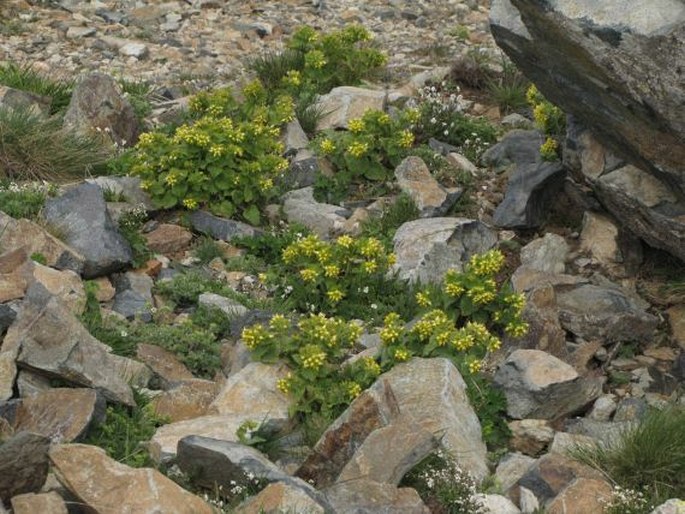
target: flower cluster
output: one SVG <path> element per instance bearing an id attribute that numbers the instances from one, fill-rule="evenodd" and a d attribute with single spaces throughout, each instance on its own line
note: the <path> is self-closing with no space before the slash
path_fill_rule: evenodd
<path id="1" fill-rule="evenodd" d="M 267 282 L 276 285 L 284 295 L 287 294 L 291 306 L 302 311 L 312 311 L 312 304 L 316 312 L 336 313 L 350 304 L 367 305 L 373 300 L 379 291 L 385 276 L 395 262 L 395 255 L 387 252 L 381 242 L 374 238 L 354 238 L 344 235 L 331 242 L 321 240 L 317 235 L 308 235 L 285 247 L 282 252 L 282 267 L 273 269 L 267 276 Z"/>
<path id="2" fill-rule="evenodd" d="M 293 119 L 294 107 L 291 97 L 281 96 L 269 101 L 267 93 L 258 81 L 244 87 L 245 103 L 238 102 L 227 88 L 200 93 L 190 101 L 190 111 L 196 121 L 181 125 L 170 135 L 160 132 L 142 134 L 134 150 L 131 172 L 141 177 L 143 186 L 158 207 L 169 208 L 181 206 L 192 211 L 205 204 L 215 213 L 226 217 L 238 214 L 250 223 L 260 224 L 259 206 L 275 194 L 273 180 L 287 168 L 287 160 L 282 157 L 283 146 L 279 139 L 281 125 Z"/>
<path id="3" fill-rule="evenodd" d="M 533 111 L 533 117 L 538 128 L 547 136 L 544 143 L 540 146 L 540 154 L 543 160 L 550 161 L 558 160 L 559 140 L 563 135 L 566 125 L 565 114 L 561 109 L 545 99 L 534 84 L 529 87 L 526 94 L 526 98 Z"/>
<path id="4" fill-rule="evenodd" d="M 611 498 L 604 502 L 604 508 L 603 512 L 606 514 L 641 514 L 653 511 L 654 506 L 650 505 L 648 500 L 642 492 L 617 486 L 614 486 Z"/>

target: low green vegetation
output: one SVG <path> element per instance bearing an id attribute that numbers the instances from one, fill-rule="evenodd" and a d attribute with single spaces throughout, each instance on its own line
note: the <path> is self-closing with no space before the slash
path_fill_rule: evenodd
<path id="1" fill-rule="evenodd" d="M 70 80 L 56 80 L 36 71 L 29 66 L 10 62 L 5 64 L 0 65 L 0 84 L 9 87 L 47 97 L 51 100 L 51 114 L 64 112 L 70 101 L 72 92 L 74 87 L 74 82 Z"/>
<path id="2" fill-rule="evenodd" d="M 616 439 L 605 445 L 599 444 L 588 447 L 579 447 L 573 450 L 572 454 L 576 459 L 597 469 L 624 491 L 633 491 L 632 495 L 639 493 L 645 498 L 645 510 L 639 510 L 640 514 L 652 511 L 650 505 L 658 505 L 670 498 L 685 498 L 685 409 L 677 407 L 668 407 L 660 410 L 652 410 L 640 421 L 630 426 Z"/>
<path id="3" fill-rule="evenodd" d="M 0 180 L 0 210 L 6 214 L 16 219 L 25 218 L 33 220 L 37 219 L 39 213 L 43 207 L 47 198 L 55 194 L 56 189 L 53 185 L 32 182 L 20 184 L 15 183 L 8 180 Z"/>
<path id="4" fill-rule="evenodd" d="M 392 240 L 398 228 L 404 223 L 418 218 L 419 213 L 418 209 L 412 199 L 407 194 L 401 194 L 396 198 L 381 212 L 380 216 L 372 216 L 362 223 L 362 236 L 371 237 L 378 239 L 383 242 L 386 248 L 392 248 Z"/>
<path id="5" fill-rule="evenodd" d="M 177 307 L 183 309 L 197 306 L 199 296 L 203 293 L 208 292 L 217 294 L 234 300 L 248 307 L 255 308 L 260 306 L 259 302 L 234 290 L 226 284 L 214 279 L 208 274 L 200 270 L 191 270 L 184 273 L 180 273 L 176 275 L 171 279 L 157 282 L 155 287 L 156 291 L 163 296 Z"/>
<path id="6" fill-rule="evenodd" d="M 128 242 L 133 252 L 133 267 L 138 268 L 144 265 L 147 261 L 153 257 L 153 253 L 148 247 L 146 238 L 142 235 L 141 231 L 144 224 L 147 219 L 147 214 L 144 208 L 138 207 L 127 211 L 122 214 L 118 221 L 118 225 L 119 231 Z"/>

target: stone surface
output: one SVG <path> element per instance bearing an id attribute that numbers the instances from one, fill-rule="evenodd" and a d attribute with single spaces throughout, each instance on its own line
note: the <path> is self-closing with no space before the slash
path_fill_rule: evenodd
<path id="1" fill-rule="evenodd" d="M 86 295 L 83 284 L 79 276 L 74 272 L 70 270 L 59 271 L 32 261 L 26 268 L 26 272 L 27 282 L 37 281 L 52 294 L 59 298 L 68 310 L 76 315 L 81 315 L 85 307 L 85 303 Z"/>
<path id="2" fill-rule="evenodd" d="M 9 87 L 2 85 L 0 88 L 0 107 L 6 109 L 22 109 L 39 116 L 45 116 L 49 115 L 51 100 L 50 98 L 26 91 Z"/>
<path id="3" fill-rule="evenodd" d="M 538 456 L 545 450 L 554 437 L 555 433 L 547 420 L 533 419 L 514 420 L 508 424 L 512 434 L 508 447 L 513 450 L 531 456 Z"/>
<path id="4" fill-rule="evenodd" d="M 14 496 L 11 501 L 13 514 L 68 514 L 67 506 L 62 498 L 55 491 L 38 494 L 30 493 Z"/>
<path id="5" fill-rule="evenodd" d="M 351 214 L 347 209 L 334 205 L 319 203 L 314 199 L 312 186 L 285 193 L 283 204 L 283 212 L 289 222 L 294 223 L 299 223 L 310 229 L 322 238 L 329 238 L 338 228 L 343 226 L 347 217 Z"/>
<path id="6" fill-rule="evenodd" d="M 647 303 L 626 294 L 618 287 L 606 287 L 588 284 L 571 287 L 560 286 L 555 289 L 560 322 L 563 328 L 587 340 L 599 340 L 606 344 L 618 341 L 650 341 L 658 322 L 657 318 L 646 311 Z"/>
<path id="7" fill-rule="evenodd" d="M 79 441 L 84 438 L 91 425 L 103 422 L 105 417 L 105 403 L 104 398 L 91 389 L 54 388 L 43 392 L 34 396 L 23 399 L 17 409 L 13 426 L 15 432 L 25 431 L 39 434 L 47 437 L 54 443 Z"/>
<path id="8" fill-rule="evenodd" d="M 560 1 L 551 3 L 532 0 L 497 0 L 492 3 L 490 14 L 491 30 L 498 44 L 548 99 L 592 128 L 600 140 L 621 155 L 665 178 L 675 187 L 685 192 L 685 174 L 682 167 L 685 157 L 685 99 L 680 71 L 685 67 L 685 6 L 677 0 L 660 0 L 647 4 L 637 0 L 604 2 L 600 3 L 583 0 Z"/>
<path id="9" fill-rule="evenodd" d="M 609 421 L 616 408 L 616 396 L 613 394 L 604 394 L 597 398 L 597 399 L 594 403 L 592 408 L 588 415 L 589 418 L 599 421 Z"/>
<path id="10" fill-rule="evenodd" d="M 46 265 L 61 270 L 68 269 L 80 274 L 83 270 L 85 261 L 84 256 L 47 232 L 37 224 L 26 219 L 15 220 L 0 211 L 0 224 L 3 228 L 2 240 L 3 248 L 9 251 L 23 249 L 27 255 L 40 254 L 45 258 Z"/>
<path id="11" fill-rule="evenodd" d="M 218 388 L 216 382 L 199 379 L 186 379 L 165 391 L 155 396 L 149 403 L 158 416 L 168 419 L 172 423 L 206 415 L 209 411 L 209 406 L 216 396 Z"/>
<path id="12" fill-rule="evenodd" d="M 415 490 L 410 488 L 398 488 L 393 485 L 380 483 L 367 480 L 359 480 L 351 482 L 340 483 L 325 490 L 326 497 L 336 514 L 429 514 L 430 510 L 423 502 Z"/>
<path id="13" fill-rule="evenodd" d="M 595 183 L 597 194 L 604 207 L 634 233 L 652 246 L 662 249 L 685 261 L 685 199 L 678 196 L 668 183 L 663 181 L 634 166 L 625 166 L 600 177 Z"/>
<path id="14" fill-rule="evenodd" d="M 212 293 L 202 293 L 198 299 L 198 305 L 210 308 L 217 309 L 223 313 L 229 319 L 245 315 L 248 311 L 246 307 L 236 301 L 220 295 Z"/>
<path id="15" fill-rule="evenodd" d="M 565 263 L 569 253 L 569 248 L 564 238 L 556 234 L 548 233 L 541 238 L 536 239 L 529 243 L 521 249 L 520 259 L 522 265 L 531 269 L 547 273 L 564 273 L 565 269 Z"/>
<path id="16" fill-rule="evenodd" d="M 97 185 L 83 183 L 70 189 L 60 196 L 48 199 L 43 210 L 44 218 L 64 234 L 64 240 L 86 258 L 83 272 L 84 278 L 91 278 L 117 271 L 129 265 L 132 260 L 132 252 L 129 244 L 118 231 L 108 214 L 102 191 Z"/>
<path id="17" fill-rule="evenodd" d="M 236 509 L 236 514 L 279 514 L 283 512 L 294 512 L 306 514 L 322 514 L 326 513 L 326 509 L 318 502 L 314 500 L 306 493 L 301 489 L 290 484 L 282 482 L 275 482 L 270 484 L 264 489 L 254 496 L 247 500 Z"/>
<path id="18" fill-rule="evenodd" d="M 150 211 L 155 210 L 154 206 L 148 193 L 142 190 L 141 185 L 141 178 L 132 176 L 101 176 L 87 179 L 86 182 L 97 184 L 103 191 L 108 191 L 124 198 L 125 202 L 132 207 L 138 207 L 142 206 L 145 210 Z"/>
<path id="19" fill-rule="evenodd" d="M 309 140 L 300 123 L 297 119 L 296 119 L 288 123 L 287 123 L 283 131 L 282 138 L 285 148 L 284 155 L 288 156 L 297 154 L 299 150 L 308 148 Z"/>
<path id="20" fill-rule="evenodd" d="M 419 157 L 409 156 L 398 165 L 394 172 L 398 187 L 412 199 L 418 209 L 421 218 L 429 218 L 444 215 L 456 201 L 459 197 L 462 191 L 457 189 L 451 191 L 447 190 L 437 182 L 423 160 Z"/>
<path id="21" fill-rule="evenodd" d="M 685 304 L 680 304 L 672 307 L 667 310 L 668 318 L 669 323 L 674 340 L 679 345 L 682 350 L 685 350 Z"/>
<path id="22" fill-rule="evenodd" d="M 153 514 L 163 512 L 183 514 L 212 514 L 212 508 L 199 498 L 186 491 L 156 470 L 148 468 L 135 469 L 119 463 L 108 457 L 102 449 L 92 446 L 77 444 L 62 444 L 51 447 L 49 455 L 53 468 L 60 482 L 82 501 L 97 512 L 119 512 L 123 514 Z"/>
<path id="23" fill-rule="evenodd" d="M 613 492 L 612 486 L 604 480 L 581 478 L 577 478 L 572 482 L 553 499 L 547 506 L 546 512 L 550 514 L 585 514 L 593 512 L 602 512 L 605 505 L 611 497 Z"/>
<path id="24" fill-rule="evenodd" d="M 477 494 L 477 498 L 482 508 L 482 514 L 520 514 L 521 510 L 510 500 L 502 495 L 494 494 Z"/>
<path id="25" fill-rule="evenodd" d="M 602 380 L 598 378 L 582 377 L 569 365 L 551 355 L 539 350 L 515 350 L 498 369 L 494 378 L 495 384 L 503 390 L 507 399 L 507 412 L 512 418 L 519 419 L 527 418 L 554 419 L 572 413 L 586 405 L 601 394 Z"/>
<path id="26" fill-rule="evenodd" d="M 153 372 L 161 388 L 166 389 L 173 383 L 194 378 L 191 372 L 180 362 L 175 354 L 159 346 L 141 343 L 137 346 L 136 353 L 136 358 L 149 366 Z"/>
<path id="27" fill-rule="evenodd" d="M 51 376 L 57 377 L 82 386 L 95 388 L 101 391 L 108 400 L 129 405 L 135 405 L 129 381 L 143 386 L 149 378 L 149 372 L 144 365 L 130 359 L 110 354 L 109 347 L 95 339 L 65 306 L 56 298 L 51 296 L 42 286 L 33 284 L 29 290 L 24 307 L 5 337 L 2 350 L 15 348 L 18 352 L 17 363 Z"/>
<path id="28" fill-rule="evenodd" d="M 495 471 L 495 477 L 497 482 L 503 491 L 507 491 L 511 487 L 519 480 L 536 461 L 534 458 L 518 453 L 507 453 L 499 462 Z"/>
<path id="29" fill-rule="evenodd" d="M 588 436 L 577 434 L 573 434 L 565 432 L 556 432 L 554 435 L 554 439 L 549 448 L 549 453 L 558 453 L 567 456 L 569 451 L 577 447 L 594 445 L 597 442 L 592 438 Z"/>
<path id="30" fill-rule="evenodd" d="M 25 493 L 38 492 L 45 482 L 48 471 L 48 458 L 49 438 L 28 432 L 20 432 L 6 440 L 0 445 L 0 506 L 3 501 L 8 503 L 13 496 Z"/>
<path id="31" fill-rule="evenodd" d="M 620 246 L 619 227 L 608 217 L 597 213 L 589 212 L 585 212 L 583 216 L 583 227 L 580 236 L 580 251 L 588 255 L 600 263 L 603 268 L 616 275 L 622 275 L 626 272 L 621 269 L 624 261 Z"/>
<path id="32" fill-rule="evenodd" d="M 681 499 L 670 499 L 665 502 L 654 509 L 650 514 L 685 514 L 685 501 Z"/>
<path id="33" fill-rule="evenodd" d="M 255 236 L 259 231 L 253 227 L 245 223 L 229 219 L 219 217 L 204 211 L 193 211 L 188 218 L 194 231 L 209 235 L 215 239 L 229 242 L 233 237 L 240 236 Z"/>
<path id="34" fill-rule="evenodd" d="M 321 486 L 327 486 L 337 481 L 341 483 L 358 482 L 352 479 L 369 474 L 368 479 L 390 481 L 396 485 L 404 473 L 433 450 L 429 440 L 419 435 L 422 430 L 434 435 L 446 451 L 454 456 L 459 466 L 479 480 L 486 476 L 485 447 L 481 438 L 480 424 L 465 395 L 465 384 L 455 367 L 446 359 L 425 359 L 415 358 L 407 363 L 399 365 L 383 375 L 368 389 L 359 396 L 322 436 L 315 446 L 314 451 L 297 472 L 297 476 Z M 386 468 L 374 461 L 378 454 L 377 446 L 385 451 Z M 381 436 L 386 433 L 401 436 L 392 441 Z"/>
<path id="35" fill-rule="evenodd" d="M 400 226 L 393 239 L 395 253 L 397 257 L 396 269 L 400 278 L 414 282 L 419 281 L 423 283 L 440 282 L 449 269 L 461 270 L 471 256 L 487 251 L 497 243 L 497 234 L 481 222 L 464 218 L 432 218 L 410 221 Z"/>
<path id="36" fill-rule="evenodd" d="M 352 119 L 361 118 L 366 111 L 370 109 L 377 110 L 383 110 L 385 99 L 385 92 L 348 86 L 341 86 L 333 89 L 327 94 L 322 96 L 317 103 L 318 106 L 325 115 L 317 125 L 317 130 L 347 128 L 348 122 Z"/>
<path id="37" fill-rule="evenodd" d="M 134 145 L 140 132 L 139 122 L 129 101 L 122 95 L 118 85 L 112 77 L 101 73 L 93 73 L 84 77 L 76 86 L 72 94 L 71 100 L 64 117 L 65 126 L 70 127 L 81 133 L 91 134 L 98 129 L 109 134 L 113 141 L 120 145 L 128 143 Z"/>
<path id="38" fill-rule="evenodd" d="M 151 310 L 154 306 L 154 300 L 152 294 L 153 281 L 151 277 L 144 273 L 136 272 L 126 272 L 115 277 L 114 282 L 116 293 L 112 307 L 113 311 L 118 313 L 130 320 L 136 318 L 146 322 L 152 321 L 152 315 Z"/>
<path id="39" fill-rule="evenodd" d="M 162 223 L 149 233 L 144 234 L 149 249 L 157 253 L 165 254 L 172 253 L 181 252 L 188 247 L 192 239 L 192 233 L 184 228 L 174 224 Z"/>

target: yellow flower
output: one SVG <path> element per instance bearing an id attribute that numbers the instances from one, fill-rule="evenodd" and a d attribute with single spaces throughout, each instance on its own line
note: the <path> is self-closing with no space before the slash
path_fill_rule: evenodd
<path id="1" fill-rule="evenodd" d="M 362 264 L 362 270 L 366 273 L 370 274 L 376 271 L 378 267 L 377 262 L 374 260 L 369 260 L 371 261 L 367 261 Z"/>
<path id="2" fill-rule="evenodd" d="M 396 361 L 402 362 L 408 360 L 410 356 L 410 353 L 405 349 L 399 348 L 394 350 L 394 357 Z"/>
<path id="3" fill-rule="evenodd" d="M 309 68 L 320 69 L 324 67 L 327 63 L 325 55 L 322 51 L 318 50 L 311 50 L 305 54 L 305 66 Z"/>
<path id="4" fill-rule="evenodd" d="M 381 369 L 379 365 L 374 358 L 370 357 L 364 357 L 364 363 L 365 367 L 373 376 L 377 376 L 381 373 Z"/>
<path id="5" fill-rule="evenodd" d="M 474 374 L 478 372 L 482 367 L 482 365 L 480 361 L 476 360 L 472 360 L 468 365 L 470 373 Z"/>
<path id="6" fill-rule="evenodd" d="M 285 378 L 282 378 L 277 381 L 277 387 L 282 393 L 287 394 L 290 390 L 292 377 L 292 373 L 288 373 Z"/>
<path id="7" fill-rule="evenodd" d="M 400 133 L 399 142 L 399 146 L 405 148 L 411 147 L 414 142 L 414 136 L 412 132 L 408 130 L 404 130 Z"/>
<path id="8" fill-rule="evenodd" d="M 270 178 L 263 178 L 259 180 L 259 186 L 260 190 L 264 192 L 269 190 L 273 188 L 273 180 Z"/>
<path id="9" fill-rule="evenodd" d="M 174 173 L 170 173 L 166 176 L 165 181 L 165 183 L 170 186 L 171 186 L 175 185 L 178 181 L 178 179 Z"/>
<path id="10" fill-rule="evenodd" d="M 428 292 L 417 292 L 415 296 L 417 303 L 420 307 L 428 307 L 432 305 Z"/>
<path id="11" fill-rule="evenodd" d="M 369 148 L 368 144 L 366 143 L 355 141 L 350 144 L 347 148 L 347 152 L 354 157 L 359 158 L 363 156 L 367 152 Z"/>
<path id="12" fill-rule="evenodd" d="M 558 146 L 558 143 L 556 139 L 548 137 L 544 143 L 541 146 L 539 151 L 542 158 L 547 161 L 552 161 L 558 158 L 557 150 Z"/>
<path id="13" fill-rule="evenodd" d="M 225 148 L 223 146 L 219 145 L 213 145 L 209 148 L 209 152 L 212 156 L 216 157 L 220 156 L 225 152 Z"/>
<path id="14" fill-rule="evenodd" d="M 516 322 L 512 321 L 512 322 L 506 325 L 505 330 L 511 336 L 516 338 L 521 337 L 527 333 L 528 329 L 528 323 L 521 321 Z"/>
<path id="15" fill-rule="evenodd" d="M 336 149 L 335 143 L 331 140 L 331 139 L 327 138 L 322 140 L 319 146 L 321 152 L 327 155 L 332 154 Z"/>
<path id="16" fill-rule="evenodd" d="M 152 185 L 152 182 L 147 180 L 141 182 L 141 189 L 146 190 L 150 189 Z"/>
<path id="17" fill-rule="evenodd" d="M 348 125 L 348 130 L 353 133 L 359 133 L 365 130 L 365 124 L 363 120 L 358 118 L 353 119 L 349 120 Z"/>
<path id="18" fill-rule="evenodd" d="M 269 322 L 269 327 L 274 330 L 281 331 L 287 330 L 290 326 L 290 323 L 286 317 L 281 314 L 275 314 Z"/>
<path id="19" fill-rule="evenodd" d="M 469 262 L 469 270 L 479 276 L 492 276 L 499 272 L 504 262 L 504 254 L 498 250 L 491 250 L 483 254 L 477 254 L 472 257 Z"/>
<path id="20" fill-rule="evenodd" d="M 327 296 L 332 303 L 336 303 L 343 299 L 344 295 L 345 296 L 343 292 L 338 289 L 333 289 L 327 292 Z"/>
<path id="21" fill-rule="evenodd" d="M 198 202 L 195 200 L 191 198 L 187 198 L 182 201 L 184 207 L 190 210 L 195 210 L 198 206 Z"/>
<path id="22" fill-rule="evenodd" d="M 388 266 L 394 266 L 396 263 L 397 259 L 395 254 L 394 253 L 390 253 L 387 257 L 387 262 Z"/>
<path id="23" fill-rule="evenodd" d="M 306 282 L 310 282 L 314 281 L 317 277 L 318 275 L 318 271 L 314 269 L 308 268 L 307 268 L 300 271 L 301 278 Z"/>
<path id="24" fill-rule="evenodd" d="M 358 383 L 354 382 L 349 382 L 347 386 L 347 393 L 350 398 L 353 399 L 360 395 L 362 391 L 361 387 Z"/>
<path id="25" fill-rule="evenodd" d="M 351 236 L 345 235 L 344 235 L 339 237 L 336 241 L 336 243 L 340 246 L 344 248 L 350 248 L 354 241 Z"/>
<path id="26" fill-rule="evenodd" d="M 313 344 L 309 344 L 300 351 L 300 357 L 302 362 L 302 366 L 307 369 L 312 369 L 316 370 L 322 366 L 326 359 L 326 355 L 324 351 L 319 348 L 319 346 Z"/>
<path id="27" fill-rule="evenodd" d="M 454 282 L 447 282 L 444 286 L 445 293 L 450 296 L 457 297 L 463 293 L 464 289 L 461 285 Z"/>
<path id="28" fill-rule="evenodd" d="M 301 85 L 301 75 L 299 71 L 295 70 L 289 70 L 283 78 L 283 82 L 287 85 L 291 86 L 296 87 Z"/>
<path id="29" fill-rule="evenodd" d="M 326 265 L 328 266 L 324 266 L 324 274 L 326 277 L 333 278 L 337 277 L 340 273 L 340 268 L 336 265 Z"/>

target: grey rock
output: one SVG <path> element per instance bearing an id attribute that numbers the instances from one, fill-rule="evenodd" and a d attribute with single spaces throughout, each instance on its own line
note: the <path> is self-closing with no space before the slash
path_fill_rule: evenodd
<path id="1" fill-rule="evenodd" d="M 118 271 L 132 263 L 132 252 L 129 244 L 119 232 L 109 216 L 101 189 L 96 185 L 84 183 L 70 189 L 65 193 L 55 198 L 48 199 L 43 210 L 43 218 L 64 233 L 64 240 L 86 258 L 83 272 L 84 278 L 92 278 Z"/>
<path id="2" fill-rule="evenodd" d="M 564 238 L 556 234 L 548 233 L 542 237 L 531 242 L 522 248 L 520 256 L 521 264 L 531 269 L 543 272 L 556 274 L 565 272 L 565 262 L 568 257 L 569 252 L 569 248 Z"/>
<path id="3" fill-rule="evenodd" d="M 68 514 L 67 506 L 63 498 L 54 490 L 49 492 L 36 494 L 30 493 L 14 496 L 11 501 L 13 514 L 32 514 L 36 513 L 47 514 Z M 4 514 L 4 510 L 0 507 L 0 513 Z"/>
<path id="4" fill-rule="evenodd" d="M 648 408 L 648 404 L 644 399 L 638 398 L 624 398 L 619 403 L 616 409 L 613 420 L 615 422 L 635 422 L 640 420 L 647 414 Z"/>
<path id="5" fill-rule="evenodd" d="M 483 165 L 491 167 L 498 173 L 506 171 L 512 171 L 521 163 L 532 163 L 537 162 L 540 158 L 539 153 L 539 149 L 544 140 L 544 138 L 540 132 L 536 130 L 522 130 L 518 129 L 510 131 L 496 144 L 487 149 L 483 154 L 481 158 Z"/>
<path id="6" fill-rule="evenodd" d="M 247 308 L 238 302 L 217 294 L 211 293 L 202 293 L 198 299 L 199 306 L 210 308 L 218 309 L 229 318 L 235 318 L 247 314 L 248 310 Z"/>
<path id="7" fill-rule="evenodd" d="M 496 494 L 486 494 L 478 493 L 476 497 L 481 506 L 481 512 L 484 514 L 520 514 L 521 510 L 510 500 L 504 496 Z"/>
<path id="8" fill-rule="evenodd" d="M 496 232 L 479 221 L 462 218 L 433 218 L 410 221 L 400 226 L 393 239 L 395 253 L 397 257 L 396 269 L 400 278 L 405 280 L 437 283 L 441 281 L 449 269 L 462 270 L 465 263 L 475 254 L 482 253 L 492 248 L 497 242 Z"/>
<path id="9" fill-rule="evenodd" d="M 64 125 L 82 133 L 90 134 L 98 128 L 103 131 L 108 130 L 113 141 L 121 145 L 124 140 L 127 144 L 135 144 L 141 129 L 133 108 L 129 102 L 122 94 L 115 80 L 110 76 L 99 73 L 93 73 L 83 78 L 74 89 L 71 100 L 64 117 Z"/>
<path id="10" fill-rule="evenodd" d="M 399 188 L 413 200 L 419 211 L 421 218 L 429 218 L 443 215 L 453 206 L 463 191 L 459 189 L 448 190 L 441 186 L 433 177 L 425 163 L 419 156 L 409 156 L 398 165 L 394 172 Z"/>
<path id="11" fill-rule="evenodd" d="M 193 229 L 198 232 L 206 234 L 216 239 L 230 242 L 233 237 L 240 236 L 253 236 L 261 232 L 257 229 L 245 223 L 229 219 L 219 217 L 204 211 L 195 211 L 190 214 L 189 219 Z"/>
<path id="12" fill-rule="evenodd" d="M 634 166 L 625 166 L 602 176 L 595 183 L 598 197 L 605 208 L 624 224 L 627 228 L 652 246 L 660 248 L 685 261 L 685 197 L 681 196 L 667 183 Z"/>
<path id="13" fill-rule="evenodd" d="M 619 287 L 604 287 L 591 284 L 582 284 L 574 287 L 560 286 L 555 288 L 560 322 L 563 328 L 586 340 L 599 340 L 606 344 L 618 341 L 641 341 L 650 339 L 658 323 L 657 318 L 646 312 L 647 304 L 626 294 Z"/>
<path id="14" fill-rule="evenodd" d="M 153 211 L 155 208 L 148 194 L 140 188 L 141 180 L 139 177 L 125 176 L 102 176 L 90 179 L 86 179 L 86 182 L 97 184 L 104 192 L 108 190 L 118 195 L 122 195 L 125 199 L 126 203 L 137 207 L 142 205 L 147 211 Z"/>
<path id="15" fill-rule="evenodd" d="M 78 39 L 88 37 L 95 35 L 97 31 L 96 28 L 92 27 L 73 26 L 69 27 L 66 33 L 66 39 Z"/>
<path id="16" fill-rule="evenodd" d="M 591 447 L 595 445 L 597 441 L 591 437 L 585 435 L 568 433 L 566 432 L 555 432 L 553 441 L 549 448 L 549 453 L 558 453 L 563 455 L 567 455 L 574 449 L 580 447 Z"/>
<path id="17" fill-rule="evenodd" d="M 272 482 L 265 488 L 256 495 L 251 497 L 236 508 L 235 514 L 254 514 L 284 512 L 293 512 L 311 514 L 324 514 L 332 511 L 328 505 L 314 500 L 305 492 L 302 489 L 285 482 Z"/>
<path id="18" fill-rule="evenodd" d="M 285 127 L 283 135 L 283 141 L 285 148 L 284 155 L 288 156 L 291 155 L 295 155 L 299 150 L 307 148 L 309 144 L 309 140 L 298 120 L 297 119 L 288 123 Z"/>
<path id="19" fill-rule="evenodd" d="M 383 110 L 385 99 L 385 92 L 348 86 L 343 86 L 334 88 L 328 94 L 321 96 L 317 103 L 324 115 L 317 125 L 317 130 L 347 128 L 348 121 L 352 119 L 361 118 L 368 109 Z"/>
<path id="20" fill-rule="evenodd" d="M 375 482 L 368 480 L 355 481 L 337 484 L 325 490 L 326 498 L 337 514 L 429 514 L 430 510 L 423 502 L 416 491 L 410 488 L 398 488 L 394 485 Z"/>
<path id="21" fill-rule="evenodd" d="M 303 149 L 298 151 L 296 155 L 291 162 L 288 171 L 279 178 L 281 185 L 288 190 L 299 189 L 313 185 L 320 170 L 319 159 L 312 154 L 311 150 Z"/>
<path id="22" fill-rule="evenodd" d="M 535 458 L 519 453 L 507 453 L 499 462 L 495 471 L 495 477 L 502 490 L 506 491 L 518 481 L 536 461 Z"/>
<path id="23" fill-rule="evenodd" d="M 685 5 L 678 0 L 657 0 L 647 3 L 636 0 L 605 2 L 600 3 L 587 0 L 572 0 L 552 3 L 533 0 L 495 0 L 490 9 L 491 30 L 498 44 L 549 100 L 575 116 L 594 131 L 599 139 L 610 148 L 651 173 L 660 175 L 681 192 L 685 192 L 685 173 L 681 164 L 685 161 L 685 90 L 682 86 L 682 70 L 685 66 Z"/>
<path id="24" fill-rule="evenodd" d="M 507 399 L 507 414 L 516 419 L 532 418 L 543 419 L 555 419 L 577 411 L 598 397 L 602 389 L 602 380 L 598 378 L 582 377 L 571 366 L 551 355 L 539 350 L 515 350 L 498 369 L 493 382 L 502 389 Z"/>
<path id="25" fill-rule="evenodd" d="M 11 437 L 0 446 L 0 506 L 3 501 L 8 503 L 13 496 L 31 492 L 37 492 L 44 485 L 48 471 L 48 451 L 51 441 L 46 437 L 28 432 L 20 432 Z"/>
<path id="26" fill-rule="evenodd" d="M 655 508 L 650 514 L 685 514 L 685 501 L 681 499 L 670 499 Z"/>
<path id="27" fill-rule="evenodd" d="M 17 364 L 72 383 L 101 390 L 107 400 L 130 405 L 136 405 L 128 381 L 144 386 L 151 376 L 149 370 L 142 364 L 127 358 L 110 354 L 111 349 L 93 337 L 71 312 L 57 298 L 50 295 L 42 286 L 35 284 L 30 286 L 21 312 L 5 337 L 2 350 L 17 350 Z"/>
<path id="28" fill-rule="evenodd" d="M 597 398 L 588 416 L 591 419 L 598 421 L 609 421 L 617 406 L 615 394 L 604 394 Z"/>
<path id="29" fill-rule="evenodd" d="M 0 85 L 0 107 L 7 109 L 22 109 L 37 115 L 47 116 L 50 112 L 51 99 L 47 97 L 33 93 Z"/>
<path id="30" fill-rule="evenodd" d="M 131 41 L 124 44 L 119 48 L 119 53 L 124 56 L 129 57 L 134 57 L 138 59 L 142 59 L 146 57 L 149 53 L 149 48 L 143 43 Z"/>
<path id="31" fill-rule="evenodd" d="M 155 306 L 152 294 L 153 281 L 151 277 L 144 273 L 129 272 L 119 275 L 114 280 L 114 284 L 116 288 L 116 293 L 112 307 L 113 311 L 117 312 L 128 319 L 132 319 L 137 318 L 145 322 L 152 322 L 152 317 L 151 308 Z"/>
<path id="32" fill-rule="evenodd" d="M 615 442 L 631 424 L 627 422 L 598 421 L 587 418 L 578 418 L 576 419 L 568 420 L 565 425 L 565 431 L 573 434 L 587 436 L 603 444 L 610 444 Z"/>
<path id="33" fill-rule="evenodd" d="M 7 303 L 0 304 L 0 335 L 2 335 L 13 322 L 16 318 L 19 307 L 18 302 L 11 302 Z"/>
<path id="34" fill-rule="evenodd" d="M 288 221 L 292 223 L 299 223 L 309 228 L 321 238 L 329 238 L 338 228 L 342 227 L 346 220 L 351 214 L 347 209 L 334 205 L 319 203 L 314 199 L 312 186 L 288 192 L 284 197 L 283 207 L 283 211 Z"/>

